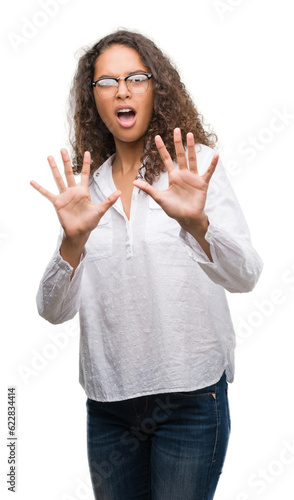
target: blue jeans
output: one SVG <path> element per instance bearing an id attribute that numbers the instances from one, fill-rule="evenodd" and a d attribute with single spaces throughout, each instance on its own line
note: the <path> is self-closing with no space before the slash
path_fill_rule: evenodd
<path id="1" fill-rule="evenodd" d="M 213 498 L 225 458 L 230 431 L 230 420 L 227 393 L 227 384 L 225 373 L 217 384 L 199 390 L 180 393 L 166 393 L 140 397 L 116 402 L 98 402 L 87 398 L 87 423 L 88 457 L 91 479 L 96 500 L 209 500 Z"/>

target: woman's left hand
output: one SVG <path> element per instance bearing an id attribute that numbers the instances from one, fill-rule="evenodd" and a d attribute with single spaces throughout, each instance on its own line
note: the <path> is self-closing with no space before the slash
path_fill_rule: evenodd
<path id="1" fill-rule="evenodd" d="M 176 219 L 183 228 L 192 233 L 202 226 L 206 224 L 207 218 L 204 212 L 205 205 L 209 183 L 217 165 L 219 156 L 215 153 L 208 168 L 202 176 L 198 174 L 194 140 L 193 133 L 187 133 L 187 141 L 188 161 L 187 161 L 184 147 L 182 141 L 180 128 L 174 129 L 174 137 L 175 149 L 177 157 L 178 169 L 175 166 L 160 136 L 155 136 L 155 142 L 161 157 L 167 170 L 169 179 L 169 187 L 165 190 L 161 191 L 156 189 L 148 183 L 140 180 L 135 180 L 134 185 L 148 193 L 162 208 L 168 216 Z"/>

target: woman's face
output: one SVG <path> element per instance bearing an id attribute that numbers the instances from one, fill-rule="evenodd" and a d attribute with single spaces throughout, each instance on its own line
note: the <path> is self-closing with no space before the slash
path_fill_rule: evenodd
<path id="1" fill-rule="evenodd" d="M 132 143 L 142 140 L 142 138 L 146 132 L 153 113 L 153 108 L 154 96 L 152 78 L 151 78 L 146 92 L 139 94 L 132 94 L 128 89 L 125 81 L 120 79 L 116 94 L 110 98 L 103 98 L 98 95 L 96 89 L 93 88 L 96 106 L 101 119 L 112 134 L 117 147 L 119 142 Z M 126 46 L 116 44 L 105 50 L 96 60 L 94 74 L 94 80 L 102 77 L 110 77 L 123 78 L 134 72 L 149 72 L 149 69 L 143 64 L 139 55 L 135 50 Z M 124 113 L 119 110 L 131 110 Z"/>

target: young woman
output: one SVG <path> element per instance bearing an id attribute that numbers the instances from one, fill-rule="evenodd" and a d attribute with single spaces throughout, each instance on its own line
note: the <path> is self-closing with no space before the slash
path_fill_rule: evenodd
<path id="1" fill-rule="evenodd" d="M 157 500 L 209 500 L 213 498 L 225 457 L 230 429 L 226 382 L 233 381 L 235 338 L 225 292 L 248 292 L 255 286 L 262 267 L 260 258 L 252 247 L 247 226 L 218 156 L 213 149 L 217 137 L 204 131 L 200 117 L 176 71 L 166 56 L 147 37 L 128 31 L 117 31 L 99 41 L 81 57 L 71 91 L 73 122 L 73 167 L 66 149 L 61 151 L 67 185 L 63 181 L 53 157 L 48 159 L 60 193 L 56 196 L 33 181 L 33 186 L 54 204 L 62 228 L 56 251 L 44 274 L 37 297 L 39 313 L 54 325 L 68 320 L 80 312 L 80 381 L 87 395 L 88 434 L 88 458 L 95 498 L 102 500 L 152 499 Z M 75 183 L 73 172 L 82 174 L 80 184 Z"/>

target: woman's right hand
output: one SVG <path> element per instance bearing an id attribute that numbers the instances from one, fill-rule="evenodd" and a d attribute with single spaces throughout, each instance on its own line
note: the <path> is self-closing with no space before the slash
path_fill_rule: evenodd
<path id="1" fill-rule="evenodd" d="M 66 150 L 62 148 L 61 153 L 67 185 L 66 187 L 53 157 L 49 156 L 48 161 L 60 193 L 57 196 L 51 193 L 34 181 L 31 181 L 31 185 L 50 201 L 51 201 L 55 208 L 60 222 L 64 230 L 64 237 L 63 244 L 64 248 L 75 250 L 80 254 L 92 230 L 96 228 L 100 220 L 107 210 L 114 204 L 121 194 L 121 191 L 116 191 L 109 196 L 105 201 L 99 204 L 92 203 L 88 187 L 91 157 L 89 152 L 85 152 L 81 174 L 81 180 L 80 184 L 76 184 L 69 156 Z"/>

